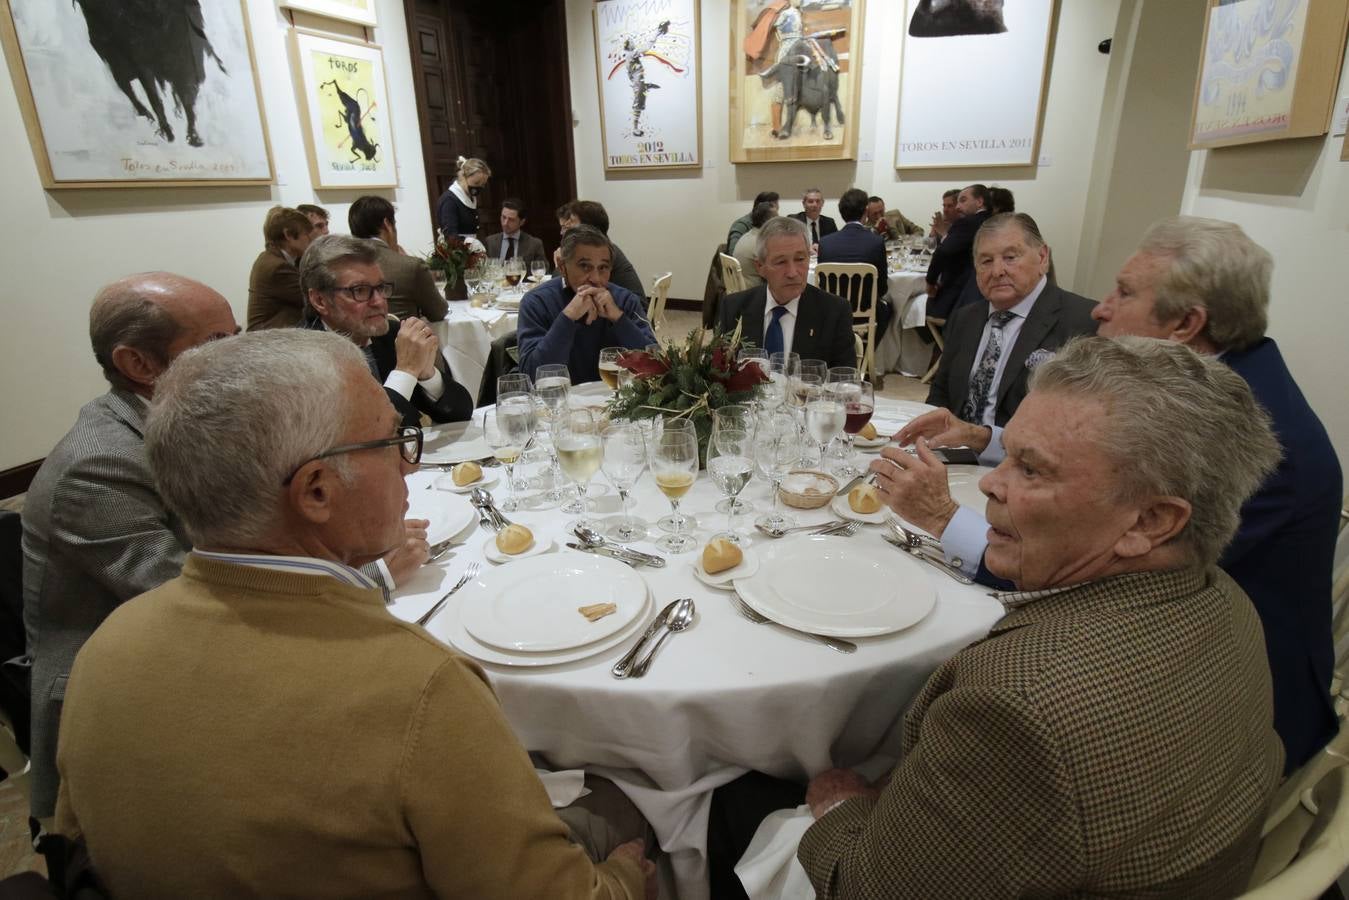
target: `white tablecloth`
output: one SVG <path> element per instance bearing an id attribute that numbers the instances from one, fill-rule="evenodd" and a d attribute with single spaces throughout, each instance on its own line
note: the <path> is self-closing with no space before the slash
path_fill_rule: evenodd
<path id="1" fill-rule="evenodd" d="M 456 381 L 465 387 L 476 401 L 478 396 L 492 341 L 516 329 L 517 313 L 483 308 L 474 308 L 468 300 L 449 302 L 449 310 L 445 319 L 431 324 L 433 330 L 440 342 L 442 352 Z"/>
<path id="2" fill-rule="evenodd" d="M 725 515 L 712 510 L 720 495 L 703 474 L 680 506 L 697 518 L 699 550 L 669 558 L 666 569 L 639 568 L 659 608 L 677 597 L 694 597 L 699 615 L 691 629 L 668 640 L 645 679 L 617 681 L 608 670 L 632 641 L 585 660 L 536 670 L 485 665 L 508 718 L 526 749 L 543 753 L 556 766 L 592 770 L 616 782 L 648 818 L 671 861 L 682 900 L 707 898 L 705 845 L 711 791 L 751 769 L 800 780 L 832 766 L 856 764 L 896 750 L 902 712 L 935 666 L 986 632 L 1001 615 L 1001 606 L 979 588 L 965 587 L 928 566 L 907 571 L 896 549 L 897 570 L 928 581 L 938 594 L 937 606 L 921 623 L 895 635 L 860 640 L 856 654 L 844 655 L 775 627 L 754 625 L 736 614 L 726 594 L 701 585 L 692 575 L 692 562 L 711 533 L 725 526 Z M 393 603 L 393 613 L 410 621 L 423 614 L 472 559 L 481 561 L 486 534 L 478 530 L 447 559 L 425 569 Z M 564 545 L 568 516 L 552 509 L 516 512 L 510 517 L 530 527 L 539 539 Z M 670 508 L 646 474 L 633 492 L 634 513 L 651 524 L 650 538 L 660 537 L 653 522 Z M 598 474 L 592 484 L 593 517 L 617 516 L 618 499 Z M 756 479 L 741 496 L 761 511 L 770 504 L 769 486 Z M 439 472 L 408 477 L 417 502 Z M 457 615 L 453 599 L 428 629 L 445 640 L 445 617 Z M 876 418 L 892 426 L 908 417 L 882 402 Z M 885 547 L 875 525 L 848 540 Z M 796 513 L 803 523 L 829 519 L 827 509 Z M 755 548 L 770 540 L 751 531 Z M 645 540 L 633 546 L 655 552 L 654 544 Z M 505 484 L 496 485 L 494 495 L 504 498 Z M 747 527 L 753 516 L 743 515 L 738 524 Z"/>
<path id="3" fill-rule="evenodd" d="M 883 373 L 895 372 L 914 377 L 922 377 L 929 365 L 932 347 L 921 339 L 916 330 L 926 323 L 926 270 L 916 271 L 902 270 L 889 275 L 889 295 L 895 312 L 885 334 L 879 337 L 876 348 L 878 370 Z"/>

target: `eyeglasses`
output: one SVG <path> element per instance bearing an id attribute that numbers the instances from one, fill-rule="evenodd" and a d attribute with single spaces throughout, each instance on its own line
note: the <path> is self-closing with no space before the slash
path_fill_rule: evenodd
<path id="1" fill-rule="evenodd" d="M 282 482 L 283 485 L 290 484 L 298 470 L 310 462 L 350 452 L 394 446 L 398 447 L 402 459 L 413 466 L 419 463 L 423 448 L 423 432 L 419 426 L 401 426 L 397 435 L 389 438 L 337 446 L 318 454 L 302 463 Z"/>
<path id="2" fill-rule="evenodd" d="M 332 293 L 345 293 L 353 300 L 360 303 L 369 303 L 375 292 L 379 291 L 381 295 L 387 298 L 392 294 L 395 285 L 391 282 L 383 282 L 375 285 L 360 283 L 349 286 L 332 288 Z"/>

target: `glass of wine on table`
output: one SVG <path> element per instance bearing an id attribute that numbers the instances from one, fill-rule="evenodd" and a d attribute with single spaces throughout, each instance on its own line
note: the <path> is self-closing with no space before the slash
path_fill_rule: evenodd
<path id="1" fill-rule="evenodd" d="M 657 487 L 671 502 L 672 514 L 658 523 L 663 529 L 668 528 L 670 532 L 658 542 L 657 546 L 670 553 L 681 553 L 693 549 L 699 542 L 683 528 L 690 520 L 679 512 L 679 501 L 694 484 L 699 464 L 697 436 L 692 422 L 684 419 L 666 421 L 655 443 L 650 465 Z"/>
<path id="2" fill-rule="evenodd" d="M 578 526 L 594 527 L 593 523 L 584 517 L 587 509 L 585 497 L 589 482 L 601 465 L 603 458 L 603 449 L 599 424 L 592 410 L 588 408 L 567 409 L 555 423 L 554 445 L 562 472 L 576 484 L 578 497 L 561 507 L 562 511 L 577 514 L 581 517 L 569 524 L 568 529 L 573 530 Z"/>
<path id="3" fill-rule="evenodd" d="M 503 511 L 510 512 L 518 508 L 516 496 L 515 465 L 534 432 L 536 424 L 534 401 L 530 393 L 510 392 L 499 397 L 496 407 L 485 419 L 485 431 L 487 442 L 506 470 L 509 493 L 508 499 L 499 506 Z"/>
<path id="4" fill-rule="evenodd" d="M 619 385 L 619 374 L 622 368 L 619 364 L 619 360 L 622 355 L 628 352 L 624 347 L 609 347 L 601 350 L 598 366 L 600 377 L 609 388 L 616 391 Z"/>

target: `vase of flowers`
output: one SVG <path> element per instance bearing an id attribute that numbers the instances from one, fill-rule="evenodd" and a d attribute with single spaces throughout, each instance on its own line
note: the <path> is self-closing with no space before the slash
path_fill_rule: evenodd
<path id="1" fill-rule="evenodd" d="M 467 295 L 463 276 L 465 270 L 484 261 L 486 254 L 476 240 L 470 243 L 457 235 L 446 236 L 437 230 L 437 239 L 434 247 L 424 260 L 434 277 L 445 279 L 445 296 L 449 299 L 466 299 Z"/>
<path id="2" fill-rule="evenodd" d="M 668 343 L 642 351 L 630 351 L 619 357 L 618 364 L 634 375 L 629 383 L 620 388 L 607 407 L 610 418 L 636 420 L 662 415 L 689 419 L 694 422 L 698 438 L 700 465 L 705 467 L 713 410 L 729 404 L 750 402 L 758 397 L 761 386 L 770 380 L 757 359 L 737 360 L 742 344 L 739 325 L 732 334 L 715 332 L 708 339 L 701 328 L 693 330 L 683 344 Z"/>

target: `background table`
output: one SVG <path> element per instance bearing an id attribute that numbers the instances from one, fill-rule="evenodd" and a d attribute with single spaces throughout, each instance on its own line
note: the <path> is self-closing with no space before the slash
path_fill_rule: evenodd
<path id="1" fill-rule="evenodd" d="M 476 400 L 478 396 L 492 341 L 517 329 L 517 313 L 484 308 L 474 308 L 469 301 L 449 301 L 446 319 L 430 324 L 440 343 L 441 351 L 456 381 L 463 385 Z"/>
<path id="2" fill-rule="evenodd" d="M 916 330 L 926 325 L 926 270 L 900 270 L 889 274 L 889 294 L 895 311 L 885 334 L 878 337 L 876 348 L 878 370 L 883 373 L 896 372 L 913 377 L 921 377 L 929 367 L 932 350 L 932 345 L 924 341 Z"/>
<path id="3" fill-rule="evenodd" d="M 658 609 L 677 597 L 694 597 L 699 614 L 691 629 L 668 640 L 646 678 L 615 680 L 608 671 L 631 640 L 589 659 L 535 670 L 484 665 L 508 718 L 526 748 L 544 754 L 554 766 L 584 768 L 614 780 L 647 817 L 671 860 L 681 900 L 707 898 L 705 844 L 711 790 L 751 769 L 800 780 L 834 765 L 853 765 L 896 750 L 901 715 L 935 666 L 983 635 L 1002 614 L 1001 606 L 978 587 L 967 587 L 893 549 L 896 579 L 921 579 L 937 590 L 937 606 L 920 624 L 894 635 L 860 640 L 856 654 L 844 655 L 777 627 L 755 625 L 736 615 L 727 594 L 702 585 L 692 575 L 692 562 L 711 533 L 725 526 L 725 515 L 712 510 L 720 494 L 703 473 L 680 507 L 697 518 L 698 551 L 668 557 L 666 569 L 640 568 Z M 391 611 L 409 621 L 423 614 L 471 560 L 483 561 L 482 545 L 490 536 L 475 527 L 449 558 L 426 568 L 398 594 Z M 569 517 L 552 508 L 511 513 L 511 518 L 531 528 L 539 540 L 565 542 Z M 670 507 L 646 473 L 632 494 L 634 513 L 651 524 L 650 537 L 660 536 L 653 522 Z M 593 518 L 617 516 L 619 499 L 598 474 L 592 484 Z M 425 488 L 442 473 L 422 472 L 408 477 L 413 506 L 453 496 Z M 769 487 L 756 479 L 741 496 L 761 512 L 770 504 Z M 884 547 L 878 526 L 867 526 L 849 540 Z M 428 629 L 445 640 L 445 617 L 456 615 L 453 599 Z M 827 521 L 833 514 L 827 509 L 797 513 L 802 522 Z M 876 417 L 896 421 L 898 406 L 881 403 Z M 771 540 L 751 531 L 754 550 Z M 654 544 L 645 540 L 632 546 L 652 552 Z M 752 515 L 743 515 L 739 526 L 749 526 Z M 504 498 L 501 482 L 491 490 Z"/>

